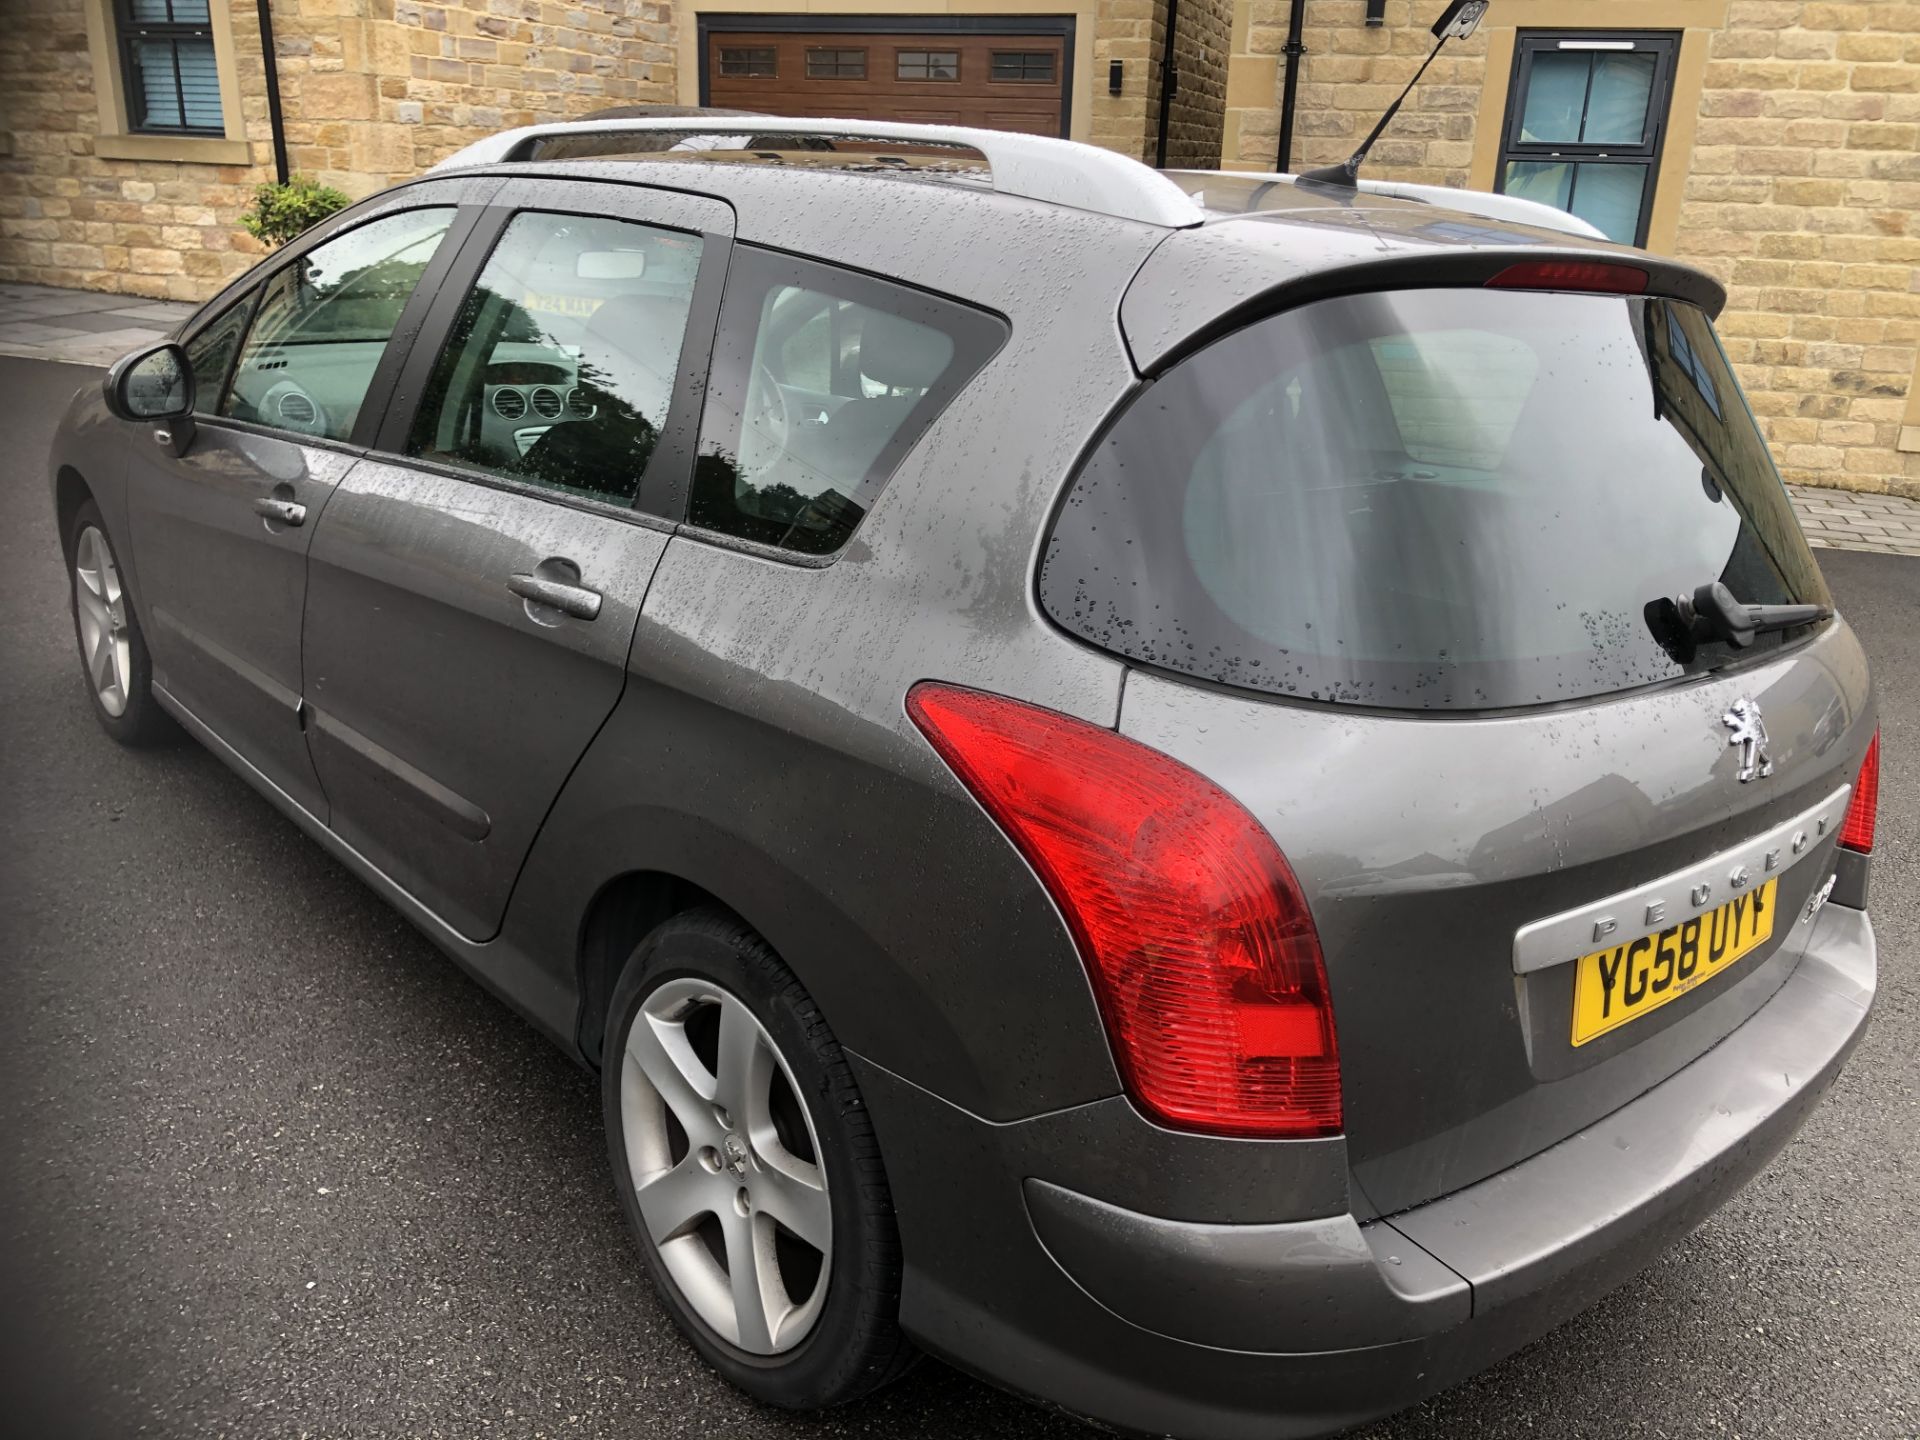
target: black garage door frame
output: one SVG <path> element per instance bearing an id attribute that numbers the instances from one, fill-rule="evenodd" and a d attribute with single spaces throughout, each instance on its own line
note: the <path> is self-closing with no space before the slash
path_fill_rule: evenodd
<path id="1" fill-rule="evenodd" d="M 703 13 L 698 17 L 698 104 L 710 105 L 711 35 L 733 32 L 789 33 L 968 34 L 1063 36 L 1061 108 L 1061 134 L 1070 137 L 1076 21 L 1075 16 L 989 15 L 923 15 Z"/>

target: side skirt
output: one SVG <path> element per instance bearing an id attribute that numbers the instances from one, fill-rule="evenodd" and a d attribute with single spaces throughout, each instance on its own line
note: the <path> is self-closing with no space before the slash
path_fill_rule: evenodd
<path id="1" fill-rule="evenodd" d="M 415 897 L 267 777 L 156 681 L 151 688 L 156 700 L 182 727 L 390 905 L 467 973 L 525 1017 L 578 1063 L 586 1064 L 575 1043 L 578 998 L 571 988 L 546 980 L 539 968 L 501 938 L 478 944 L 463 938 Z"/>

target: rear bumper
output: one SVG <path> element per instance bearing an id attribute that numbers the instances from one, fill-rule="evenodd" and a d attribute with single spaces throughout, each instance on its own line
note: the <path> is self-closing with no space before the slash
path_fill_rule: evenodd
<path id="1" fill-rule="evenodd" d="M 1022 1172 L 1020 1126 L 984 1123 L 871 1066 L 861 1067 L 899 1210 L 907 1259 L 902 1320 L 924 1347 L 996 1382 L 1121 1429 L 1215 1440 L 1325 1434 L 1404 1407 L 1493 1363 L 1594 1302 L 1699 1223 L 1767 1163 L 1801 1125 L 1865 1030 L 1875 991 L 1875 944 L 1865 912 L 1830 906 L 1820 913 L 1804 959 L 1773 998 L 1732 1035 L 1673 1077 L 1588 1129 L 1510 1169 L 1418 1209 L 1361 1226 L 1345 1213 L 1285 1224 L 1206 1224 L 1149 1216 Z M 1088 1174 L 1112 1173 L 1115 1155 L 1089 1156 Z"/>

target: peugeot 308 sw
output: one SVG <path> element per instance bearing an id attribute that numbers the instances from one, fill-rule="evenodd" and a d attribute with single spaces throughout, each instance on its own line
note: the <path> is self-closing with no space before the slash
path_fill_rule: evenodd
<path id="1" fill-rule="evenodd" d="M 231 283 L 178 332 L 74 399 L 50 457 L 83 671 L 102 726 L 128 743 L 183 726 L 555 1041 L 601 1074 L 613 1177 L 663 1305 L 716 1368 L 763 1401 L 817 1408 L 867 1393 L 924 1351 L 1111 1427 L 1218 1439 L 1323 1433 L 1407 1404 L 1513 1351 L 1629 1275 L 1753 1176 L 1804 1120 L 1866 1027 L 1876 977 L 1867 895 L 1878 774 L 1874 695 L 1713 328 L 1722 287 L 1674 261 L 1609 245 L 1525 202 L 1151 170 L 1071 143 L 924 127 L 698 118 L 549 127 L 500 135 L 342 213 Z"/>

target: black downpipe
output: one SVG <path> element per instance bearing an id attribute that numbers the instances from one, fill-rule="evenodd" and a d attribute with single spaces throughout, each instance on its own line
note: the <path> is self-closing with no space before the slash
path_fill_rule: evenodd
<path id="1" fill-rule="evenodd" d="M 1160 106 L 1157 131 L 1155 168 L 1166 169 L 1172 103 L 1177 91 L 1178 80 L 1175 48 L 1178 0 L 1167 0 L 1166 28 L 1160 79 Z"/>
<path id="2" fill-rule="evenodd" d="M 1301 58 L 1306 52 L 1302 41 L 1305 13 L 1305 0 L 1292 0 L 1287 38 L 1284 48 L 1286 60 L 1280 115 L 1280 123 L 1276 168 L 1279 173 L 1290 173 L 1292 156 L 1294 126 Z"/>
<path id="3" fill-rule="evenodd" d="M 257 10 L 262 49 L 268 114 L 277 182 L 285 184 L 290 176 L 277 68 L 277 58 L 269 0 L 257 0 Z"/>

